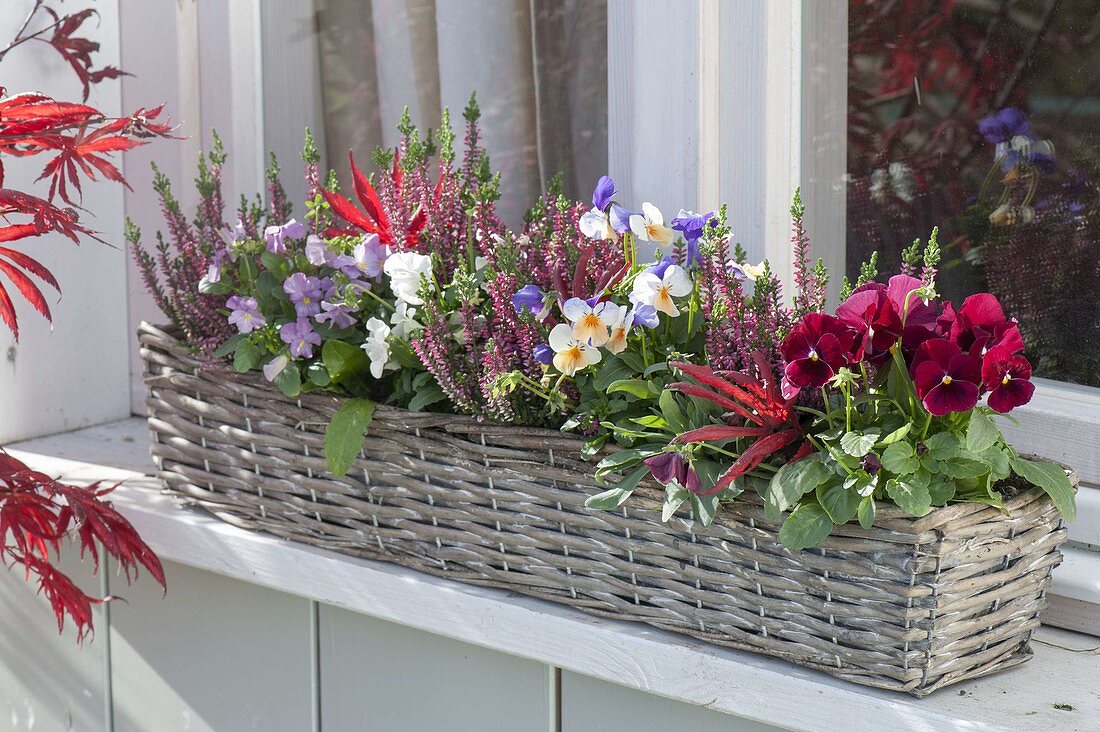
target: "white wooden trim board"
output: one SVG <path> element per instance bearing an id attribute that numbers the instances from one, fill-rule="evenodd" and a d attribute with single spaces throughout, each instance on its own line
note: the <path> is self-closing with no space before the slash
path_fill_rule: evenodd
<path id="1" fill-rule="evenodd" d="M 425 575 L 397 566 L 347 557 L 234 527 L 158 493 L 156 482 L 141 473 L 149 468 L 143 420 L 132 420 L 14 445 L 11 452 L 40 470 L 77 480 L 125 480 L 114 501 L 162 558 L 340 608 L 532 660 L 627 687 L 741 717 L 798 730 L 819 730 L 829 720 L 844 720 L 846 730 L 930 730 L 1089 729 L 1100 716 L 1098 639 L 1048 627 L 1038 632 L 1034 659 L 1016 670 L 950 688 L 923 700 L 863 688 L 765 657 L 722 649 L 637 624 L 593 618 L 576 610 L 498 590 L 477 588 Z M 1054 708 L 1055 704 L 1073 706 L 1072 712 Z"/>

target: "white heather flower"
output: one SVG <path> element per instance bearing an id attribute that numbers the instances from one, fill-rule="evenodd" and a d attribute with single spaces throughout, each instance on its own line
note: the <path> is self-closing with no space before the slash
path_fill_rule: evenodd
<path id="1" fill-rule="evenodd" d="M 646 202 L 642 204 L 642 214 L 632 214 L 629 219 L 630 228 L 640 241 L 652 241 L 666 246 L 671 244 L 675 235 L 672 229 L 664 225 L 663 216 L 659 209 L 651 203 Z"/>
<path id="2" fill-rule="evenodd" d="M 372 317 L 367 322 L 368 337 L 361 347 L 367 355 L 371 363 L 370 372 L 376 378 L 381 378 L 384 370 L 388 364 L 390 354 L 388 340 L 391 330 L 387 324 L 378 318 Z"/>
<path id="3" fill-rule="evenodd" d="M 390 286 L 396 298 L 412 305 L 423 305 L 424 301 L 418 294 L 422 283 L 422 279 L 430 277 L 432 271 L 431 258 L 414 252 L 397 252 L 389 256 L 385 261 L 383 268 L 384 272 L 390 279 Z"/>
<path id="4" fill-rule="evenodd" d="M 423 326 L 414 319 L 416 309 L 411 307 L 404 301 L 397 301 L 394 313 L 391 315 L 390 322 L 392 326 L 391 334 L 403 340 L 408 341 L 411 334 L 416 331 L 420 330 Z"/>
<path id="5" fill-rule="evenodd" d="M 595 364 L 601 360 L 601 355 L 598 349 L 574 338 L 572 334 L 572 329 L 568 324 L 562 323 L 554 327 L 549 336 L 549 344 L 554 353 L 553 364 L 560 372 L 568 376 L 573 376 L 578 371 Z"/>
<path id="6" fill-rule="evenodd" d="M 672 317 L 678 316 L 679 312 L 672 297 L 681 297 L 689 294 L 693 287 L 691 279 L 684 269 L 677 265 L 670 265 L 665 270 L 662 278 L 650 271 L 641 273 L 634 279 L 634 286 L 630 299 L 636 303 L 653 306 L 656 310 Z"/>
<path id="7" fill-rule="evenodd" d="M 581 341 L 598 347 L 606 343 L 609 337 L 608 329 L 617 324 L 621 317 L 619 309 L 612 302 L 601 302 L 591 305 L 581 298 L 571 298 L 564 303 L 562 307 L 563 314 L 573 324 L 572 337 Z"/>

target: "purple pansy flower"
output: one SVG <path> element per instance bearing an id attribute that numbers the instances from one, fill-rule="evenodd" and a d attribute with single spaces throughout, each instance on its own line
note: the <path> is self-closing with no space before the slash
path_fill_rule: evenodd
<path id="1" fill-rule="evenodd" d="M 671 219 L 671 229 L 681 232 L 687 245 L 687 253 L 686 263 L 688 267 L 700 262 L 698 243 L 707 225 L 716 216 L 714 211 L 703 214 L 699 214 L 681 209 L 677 217 Z"/>
<path id="2" fill-rule="evenodd" d="M 616 193 L 615 184 L 612 178 L 606 175 L 602 175 L 599 179 L 594 189 L 592 198 L 593 206 L 602 211 L 606 210 L 612 199 Z"/>
<path id="3" fill-rule="evenodd" d="M 545 317 L 545 312 L 546 308 L 545 304 L 546 294 L 536 285 L 532 284 L 528 284 L 519 289 L 512 297 L 512 303 L 516 313 L 521 314 L 525 311 L 529 312 L 537 318 Z"/>
<path id="4" fill-rule="evenodd" d="M 289 345 L 290 354 L 295 358 L 311 358 L 313 354 L 313 347 L 321 345 L 321 338 L 306 319 L 300 319 L 294 322 L 288 323 L 280 327 L 280 338 Z"/>
<path id="5" fill-rule="evenodd" d="M 315 315 L 316 321 L 320 323 L 331 322 L 332 326 L 338 329 L 343 329 L 352 326 L 356 321 L 348 305 L 340 303 L 334 303 L 327 301 L 322 301 L 321 306 L 322 312 Z"/>
<path id="6" fill-rule="evenodd" d="M 533 356 L 535 360 L 544 365 L 549 365 L 552 363 L 554 356 L 554 350 L 547 344 L 539 344 L 534 347 L 533 352 Z"/>
<path id="7" fill-rule="evenodd" d="M 305 225 L 292 218 L 281 226 L 270 226 L 265 229 L 264 236 L 269 251 L 276 254 L 283 254 L 286 250 L 286 240 L 306 237 L 307 230 Z"/>
<path id="8" fill-rule="evenodd" d="M 337 258 L 333 264 L 349 277 L 354 279 L 362 277 L 373 279 L 378 277 L 382 272 L 382 267 L 387 255 L 386 248 L 381 242 L 377 234 L 371 234 L 364 237 L 354 248 L 351 256 L 344 255 Z"/>
<path id="9" fill-rule="evenodd" d="M 612 203 L 609 217 L 612 228 L 620 234 L 630 231 L 630 226 L 629 221 L 631 216 L 640 215 L 638 212 L 630 211 L 619 205 Z"/>
<path id="10" fill-rule="evenodd" d="M 283 289 L 289 297 L 295 308 L 297 314 L 301 317 L 315 315 L 321 311 L 320 302 L 323 296 L 321 280 L 315 277 L 308 276 L 300 272 L 296 272 L 286 279 L 283 284 Z"/>
<path id="11" fill-rule="evenodd" d="M 659 321 L 657 311 L 653 306 L 639 303 L 635 303 L 631 311 L 632 317 L 632 323 L 635 325 L 640 325 L 646 328 L 652 329 L 658 327 Z"/>
<path id="12" fill-rule="evenodd" d="M 332 253 L 327 247 L 325 243 L 319 236 L 311 234 L 307 239 L 305 250 L 305 254 L 309 262 L 316 266 L 331 264 L 333 257 Z"/>
<path id="13" fill-rule="evenodd" d="M 227 320 L 230 324 L 236 326 L 239 332 L 247 334 L 261 327 L 266 324 L 266 319 L 259 311 L 259 307 L 256 299 L 249 297 L 245 298 L 235 295 L 228 299 L 227 306 L 232 310 Z"/>
<path id="14" fill-rule="evenodd" d="M 680 453 L 673 452 L 663 452 L 647 458 L 643 461 L 649 468 L 651 473 L 656 480 L 664 485 L 675 483 L 683 487 L 687 481 L 689 465 Z"/>

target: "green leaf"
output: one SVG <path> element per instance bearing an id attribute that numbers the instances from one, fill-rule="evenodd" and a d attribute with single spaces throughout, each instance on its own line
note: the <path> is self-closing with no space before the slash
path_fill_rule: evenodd
<path id="1" fill-rule="evenodd" d="M 896 429 L 880 440 L 878 444 L 885 446 L 896 443 L 908 435 L 908 434 L 912 428 L 912 424 L 907 422 L 900 427 Z"/>
<path id="2" fill-rule="evenodd" d="M 931 503 L 936 506 L 943 506 L 955 496 L 956 490 L 956 481 L 941 475 L 936 475 L 931 478 L 928 488 Z"/>
<path id="3" fill-rule="evenodd" d="M 991 416 L 978 409 L 974 409 L 969 420 L 966 437 L 966 448 L 973 453 L 980 453 L 992 447 L 1002 436 Z"/>
<path id="4" fill-rule="evenodd" d="M 308 366 L 306 372 L 308 381 L 312 384 L 319 387 L 323 387 L 327 386 L 331 383 L 331 379 L 327 371 L 324 367 L 323 363 L 315 362 Z"/>
<path id="5" fill-rule="evenodd" d="M 668 425 L 662 416 L 652 414 L 630 419 L 631 421 L 639 425 L 648 428 L 655 429 L 668 430 Z"/>
<path id="6" fill-rule="evenodd" d="M 433 383 L 417 390 L 413 397 L 409 402 L 408 409 L 415 412 L 420 411 L 430 405 L 446 399 L 446 395 L 437 384 Z"/>
<path id="7" fill-rule="evenodd" d="M 612 509 L 622 505 L 632 494 L 640 481 L 649 472 L 647 466 L 643 465 L 637 468 L 624 477 L 615 487 L 586 499 L 585 506 L 589 508 L 604 510 Z"/>
<path id="8" fill-rule="evenodd" d="M 691 493 L 690 502 L 692 513 L 694 519 L 701 522 L 704 527 L 709 526 L 713 521 L 717 512 L 718 506 L 718 494 L 706 496 L 699 496 Z"/>
<path id="9" fill-rule="evenodd" d="M 816 503 L 806 503 L 797 507 L 787 518 L 782 525 L 779 534 L 779 538 L 782 545 L 789 549 L 799 551 L 818 544 L 826 538 L 833 527 L 833 522 L 826 510 Z"/>
<path id="10" fill-rule="evenodd" d="M 1016 457 L 1011 462 L 1012 470 L 1023 479 L 1043 489 L 1051 499 L 1055 506 L 1067 520 L 1071 521 L 1076 518 L 1076 511 L 1074 489 L 1064 470 L 1056 464 L 1048 461 L 1034 461 Z"/>
<path id="11" fill-rule="evenodd" d="M 599 369 L 593 381 L 593 388 L 598 392 L 605 392 L 612 383 L 621 380 L 628 379 L 634 375 L 635 371 L 621 361 L 618 356 L 611 355 L 607 357 Z"/>
<path id="12" fill-rule="evenodd" d="M 926 457 L 932 460 L 941 461 L 950 459 L 954 457 L 958 454 L 960 445 L 958 440 L 953 434 L 945 432 L 941 432 L 932 435 L 923 442 L 928 449 Z"/>
<path id="13" fill-rule="evenodd" d="M 869 430 L 865 432 L 860 432 L 854 431 L 843 434 L 840 439 L 840 444 L 843 450 L 851 456 L 861 458 L 870 452 L 878 440 L 880 433 L 876 430 Z"/>
<path id="14" fill-rule="evenodd" d="M 860 525 L 865 529 L 870 529 L 873 525 L 876 513 L 876 506 L 873 495 L 864 497 L 860 502 L 857 513 Z"/>
<path id="15" fill-rule="evenodd" d="M 884 451 L 881 458 L 882 466 L 888 471 L 896 475 L 907 475 L 916 471 L 920 465 L 912 446 L 906 442 L 897 442 L 888 446 Z"/>
<path id="16" fill-rule="evenodd" d="M 685 501 L 689 500 L 692 494 L 682 487 L 672 484 L 665 486 L 666 497 L 662 509 L 662 522 L 667 522 Z"/>
<path id="17" fill-rule="evenodd" d="M 802 496 L 812 491 L 832 477 L 833 473 L 821 460 L 817 453 L 797 462 L 784 464 L 770 480 L 765 496 L 765 501 L 772 509 L 772 515 L 776 516 L 797 503 Z"/>
<path id="18" fill-rule="evenodd" d="M 700 482 L 700 488 L 702 492 L 706 492 L 713 488 L 726 467 L 716 461 L 704 458 L 697 458 L 691 464 L 695 470 Z M 731 492 L 735 490 L 734 485 L 722 492 L 728 497 L 732 497 Z M 743 489 L 741 486 L 733 495 L 739 494 Z"/>
<path id="19" fill-rule="evenodd" d="M 607 393 L 624 392 L 642 399 L 651 399 L 657 396 L 661 393 L 659 388 L 651 381 L 640 379 L 623 379 L 614 382 L 607 387 Z"/>
<path id="20" fill-rule="evenodd" d="M 274 383 L 286 396 L 295 397 L 301 393 L 301 376 L 299 368 L 295 363 L 289 363 L 275 378 Z"/>
<path id="21" fill-rule="evenodd" d="M 369 373 L 370 362 L 364 351 L 357 346 L 343 341 L 335 340 L 325 341 L 322 350 L 322 360 L 334 384 L 345 385 L 355 379 Z"/>
<path id="22" fill-rule="evenodd" d="M 609 474 L 619 472 L 627 468 L 634 466 L 650 456 L 658 454 L 663 451 L 663 448 L 638 448 L 627 450 L 622 450 L 607 456 L 596 465 L 596 475 L 597 481 Z"/>
<path id="23" fill-rule="evenodd" d="M 685 424 L 684 415 L 672 391 L 666 389 L 661 392 L 659 399 L 659 405 L 662 415 L 669 426 L 674 432 L 679 433 L 686 431 L 687 427 Z"/>
<path id="24" fill-rule="evenodd" d="M 239 343 L 246 337 L 245 334 L 238 333 L 232 336 L 218 347 L 213 353 L 213 357 L 219 358 L 227 356 L 235 351 Z"/>
<path id="25" fill-rule="evenodd" d="M 834 482 L 817 486 L 816 493 L 820 505 L 826 510 L 834 524 L 844 524 L 851 520 L 856 514 L 861 498 L 856 491 L 846 488 L 842 483 Z"/>
<path id="26" fill-rule="evenodd" d="M 376 406 L 375 402 L 367 399 L 350 399 L 341 406 L 334 415 L 326 431 L 324 452 L 330 471 L 337 476 L 345 475 L 361 450 L 364 438 L 369 428 Z"/>
<path id="27" fill-rule="evenodd" d="M 958 479 L 979 477 L 990 472 L 990 466 L 982 461 L 959 457 L 939 463 L 939 472 L 952 478 Z"/>
<path id="28" fill-rule="evenodd" d="M 242 340 L 237 345 L 235 350 L 233 364 L 235 371 L 242 373 L 249 371 L 257 367 L 262 359 L 263 353 L 260 347 L 247 340 Z"/>
<path id="29" fill-rule="evenodd" d="M 886 484 L 886 492 L 900 508 L 913 516 L 923 516 L 931 511 L 931 498 L 928 490 L 929 476 L 924 472 L 913 475 L 889 480 Z"/>

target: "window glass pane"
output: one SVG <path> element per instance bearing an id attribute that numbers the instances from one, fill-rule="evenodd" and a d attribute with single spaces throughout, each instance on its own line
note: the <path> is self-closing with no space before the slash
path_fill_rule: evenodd
<path id="1" fill-rule="evenodd" d="M 872 251 L 880 251 L 880 273 L 898 268 L 901 250 L 939 224 L 943 255 L 939 280 L 941 293 L 957 302 L 974 291 L 991 290 L 1020 323 L 1037 376 L 1100 386 L 1100 143 L 1100 4 L 1051 0 L 852 0 L 849 5 L 847 267 L 850 278 Z"/>
<path id="2" fill-rule="evenodd" d="M 453 125 L 461 137 L 462 113 L 472 91 L 477 93 L 482 115 L 482 145 L 487 148 L 493 169 L 501 171 L 504 183 L 499 211 L 510 224 L 516 224 L 554 174 L 561 174 L 566 194 L 582 198 L 607 167 L 607 0 L 465 0 L 461 2 L 430 0 L 318 0 L 318 27 L 320 31 L 326 142 L 331 166 L 347 181 L 346 150 L 353 149 L 363 159 L 378 145 L 393 146 L 399 138 L 395 126 L 407 105 L 414 123 L 423 128 L 439 128 L 441 107 L 450 107 Z"/>

